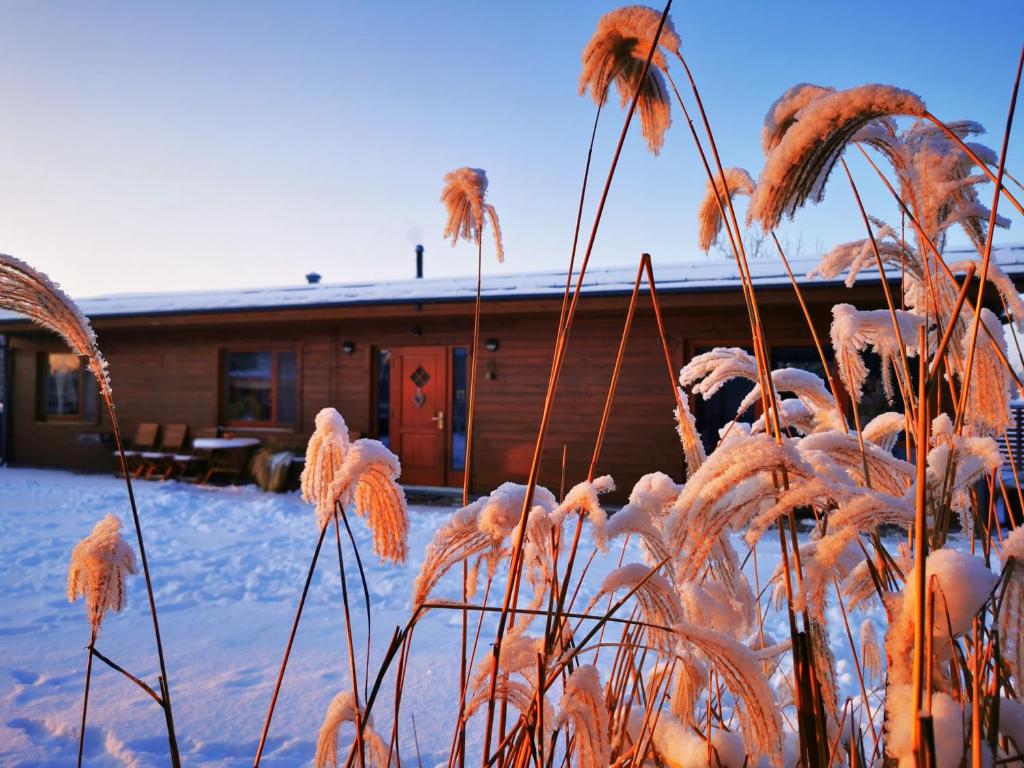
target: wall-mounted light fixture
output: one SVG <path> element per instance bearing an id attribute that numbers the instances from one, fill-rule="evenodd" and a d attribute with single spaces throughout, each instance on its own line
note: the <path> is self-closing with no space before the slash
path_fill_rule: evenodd
<path id="1" fill-rule="evenodd" d="M 341 348 L 344 354 L 349 355 L 353 354 L 356 348 L 355 343 L 351 341 L 344 341 Z"/>
<path id="2" fill-rule="evenodd" d="M 412 335 L 418 338 L 423 335 L 422 327 L 418 325 L 412 327 Z"/>
<path id="3" fill-rule="evenodd" d="M 484 346 L 487 351 L 493 352 L 498 351 L 500 347 L 500 343 L 498 339 L 494 338 L 489 338 L 485 341 Z"/>
<path id="4" fill-rule="evenodd" d="M 496 380 L 497 376 L 497 365 L 493 362 L 489 362 L 485 367 L 485 378 L 490 381 Z"/>

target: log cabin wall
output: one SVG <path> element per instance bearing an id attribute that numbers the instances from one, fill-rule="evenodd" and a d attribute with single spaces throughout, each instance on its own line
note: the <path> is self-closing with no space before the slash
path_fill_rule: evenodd
<path id="1" fill-rule="evenodd" d="M 186 423 L 192 432 L 221 424 L 221 359 L 226 349 L 271 347 L 298 349 L 301 424 L 294 430 L 251 430 L 268 443 L 302 450 L 317 411 L 329 404 L 339 408 L 353 431 L 375 437 L 376 350 L 400 346 L 470 345 L 472 304 L 458 304 L 256 312 L 182 317 L 97 319 L 94 324 L 110 368 L 114 396 L 125 440 L 130 441 L 139 422 Z M 528 471 L 548 378 L 559 304 L 553 300 L 484 302 L 481 339 L 498 338 L 500 349 L 480 352 L 472 489 L 483 494 L 506 480 L 524 481 Z M 597 473 L 614 475 L 620 501 L 642 474 L 658 470 L 682 480 L 681 456 L 672 413 L 674 401 L 648 297 L 641 296 Z M 581 303 L 561 378 L 543 458 L 541 483 L 558 492 L 563 445 L 567 455 L 566 482 L 570 485 L 586 477 L 629 297 L 586 297 Z M 39 353 L 63 350 L 58 339 L 23 325 L 7 329 L 13 356 L 10 462 L 99 472 L 113 470 L 111 451 L 77 444 L 80 432 L 110 430 L 105 412 L 91 423 L 42 421 L 38 417 Z M 662 300 L 674 372 L 700 347 L 749 343 L 749 324 L 739 291 L 663 295 Z M 764 290 L 759 295 L 768 342 L 774 346 L 812 346 L 806 323 L 790 291 Z M 878 306 L 878 286 L 849 290 L 826 287 L 806 290 L 819 335 L 827 343 L 831 304 L 845 300 L 864 308 Z M 344 354 L 343 342 L 353 342 L 354 352 Z M 495 378 L 483 375 L 489 365 Z"/>

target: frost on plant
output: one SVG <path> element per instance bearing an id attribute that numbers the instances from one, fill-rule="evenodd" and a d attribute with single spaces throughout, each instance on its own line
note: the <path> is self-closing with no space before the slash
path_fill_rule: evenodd
<path id="1" fill-rule="evenodd" d="M 69 602 L 83 596 L 93 635 L 97 635 L 105 615 L 108 611 L 120 612 L 127 603 L 126 577 L 137 572 L 135 553 L 121 535 L 122 523 L 116 515 L 108 514 L 94 528 L 92 532 L 78 543 L 73 550 L 68 574 L 67 591 Z"/>
<path id="2" fill-rule="evenodd" d="M 404 563 L 407 553 L 408 515 L 405 494 L 397 481 L 401 471 L 398 458 L 378 441 L 365 438 L 354 441 L 349 440 L 347 424 L 334 408 L 325 408 L 318 413 L 315 422 L 316 428 L 308 443 L 301 483 L 303 499 L 315 506 L 319 529 L 328 525 L 337 505 L 343 511 L 350 508 L 366 519 L 373 534 L 375 553 L 383 559 L 396 563 Z"/>

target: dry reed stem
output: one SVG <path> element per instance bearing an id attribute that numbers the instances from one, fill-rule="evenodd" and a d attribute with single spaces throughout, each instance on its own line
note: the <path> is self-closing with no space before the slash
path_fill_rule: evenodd
<path id="1" fill-rule="evenodd" d="M 536 485 L 539 471 L 539 463 L 553 403 L 553 395 L 556 388 L 568 336 L 582 289 L 583 280 L 593 248 L 608 193 L 631 120 L 636 109 L 640 92 L 639 83 L 629 107 L 598 206 L 571 304 L 566 315 L 565 327 L 556 344 L 552 375 L 549 382 L 527 485 L 528 489 L 521 514 L 519 529 L 514 542 L 509 575 L 498 628 L 492 664 L 491 685 L 484 739 L 483 759 L 485 765 L 490 748 L 494 710 L 493 693 L 497 683 L 500 642 L 504 636 L 508 613 L 521 569 L 525 524 L 531 505 L 533 490 Z M 670 9 L 672 0 L 668 0 L 664 10 L 639 79 L 643 80 L 649 68 Z"/>

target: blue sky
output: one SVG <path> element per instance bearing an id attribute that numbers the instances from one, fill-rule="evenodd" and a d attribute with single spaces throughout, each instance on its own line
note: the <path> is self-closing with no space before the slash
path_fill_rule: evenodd
<path id="1" fill-rule="evenodd" d="M 488 258 L 485 272 L 560 269 L 566 265 L 593 104 L 575 93 L 581 52 L 600 15 L 617 4 L 591 1 L 322 3 L 220 2 L 135 3 L 131 2 L 7 2 L 0 10 L 0 249 L 37 265 L 78 296 L 125 291 L 286 285 L 313 268 L 331 282 L 411 277 L 415 242 L 425 244 L 428 276 L 470 274 L 476 263 L 472 247 L 442 242 L 444 211 L 438 199 L 444 173 L 460 165 L 484 167 L 491 178 L 490 198 L 503 219 L 507 260 L 501 267 Z M 672 16 L 706 103 L 725 163 L 760 172 L 759 130 L 766 108 L 789 84 L 804 81 L 844 87 L 883 81 L 912 89 L 942 118 L 974 118 L 989 128 L 988 143 L 998 148 L 1024 29 L 1024 5 L 1017 0 L 981 0 L 975 3 L 864 1 L 856 3 L 736 2 L 677 3 Z M 593 258 L 596 265 L 632 263 L 646 249 L 658 263 L 697 258 L 695 212 L 706 181 L 677 109 L 661 156 L 647 154 L 636 127 L 627 142 Z M 806 254 L 864 233 L 845 178 L 834 176 L 825 204 L 801 211 L 782 231 L 783 239 Z M 602 181 L 624 116 L 618 108 L 604 113 L 594 172 Z M 893 206 L 862 160 L 850 162 L 871 211 L 892 217 Z M 1008 166 L 1024 177 L 1024 113 L 1019 113 Z M 1023 242 L 1017 216 L 1002 242 Z"/>

